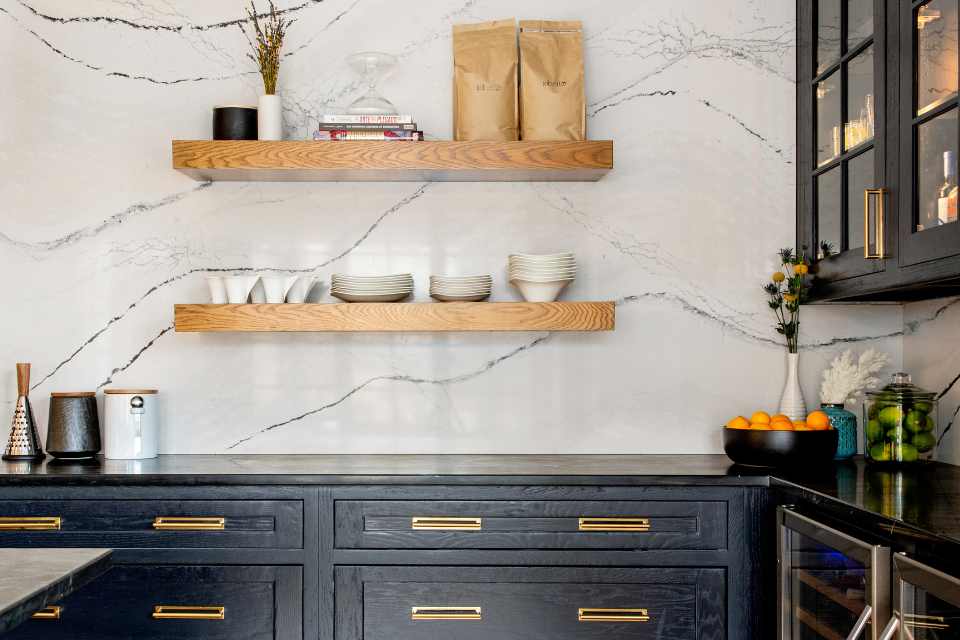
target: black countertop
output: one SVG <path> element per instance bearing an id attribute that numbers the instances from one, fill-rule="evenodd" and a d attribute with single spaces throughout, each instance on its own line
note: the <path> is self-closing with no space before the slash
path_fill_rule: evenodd
<path id="1" fill-rule="evenodd" d="M 689 485 L 774 487 L 780 494 L 779 501 L 795 501 L 829 514 L 838 524 L 851 525 L 890 543 L 898 550 L 949 553 L 960 559 L 960 467 L 942 464 L 927 464 L 893 468 L 866 464 L 861 458 L 815 470 L 762 470 L 736 466 L 724 455 L 240 455 L 164 455 L 148 461 L 100 460 L 93 464 L 63 464 L 48 460 L 42 464 L 0 462 L 0 487 L 51 485 L 203 485 L 396 484 L 525 485 L 548 484 L 589 485 Z"/>

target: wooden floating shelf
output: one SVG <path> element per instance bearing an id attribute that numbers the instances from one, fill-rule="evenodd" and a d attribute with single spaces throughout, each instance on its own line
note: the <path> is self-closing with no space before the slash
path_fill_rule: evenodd
<path id="1" fill-rule="evenodd" d="M 614 329 L 615 311 L 614 302 L 560 302 L 540 303 L 518 302 L 456 302 L 452 303 L 346 303 L 322 304 L 175 304 L 175 328 L 177 332 L 430 332 L 503 331 L 609 331 Z"/>
<path id="2" fill-rule="evenodd" d="M 565 141 L 469 142 L 447 141 L 394 142 L 372 141 L 193 141 L 173 140 L 172 145 L 173 168 L 199 181 L 565 181 L 597 181 L 613 167 L 613 141 Z"/>

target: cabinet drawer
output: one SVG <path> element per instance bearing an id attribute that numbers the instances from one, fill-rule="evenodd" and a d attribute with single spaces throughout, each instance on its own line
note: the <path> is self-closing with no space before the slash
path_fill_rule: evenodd
<path id="1" fill-rule="evenodd" d="M 17 640 L 115 640 L 135 638 L 139 640 L 302 640 L 302 571 L 301 567 L 147 566 L 115 566 L 102 577 L 58 604 L 61 608 L 58 617 L 29 620 L 3 637 Z"/>
<path id="2" fill-rule="evenodd" d="M 538 568 L 416 567 L 338 567 L 336 572 L 337 640 L 489 640 L 493 638 L 523 638 L 527 640 L 720 640 L 726 637 L 725 618 L 726 592 L 724 569 L 600 569 Z"/>
<path id="3" fill-rule="evenodd" d="M 342 500 L 336 503 L 336 544 L 338 548 L 396 549 L 654 549 L 713 550 L 727 548 L 727 503 L 722 501 L 407 501 Z"/>
<path id="4" fill-rule="evenodd" d="M 102 500 L 72 499 L 68 500 L 0 500 L 0 546 L 81 546 L 123 548 L 149 547 L 212 548 L 303 548 L 303 502 L 296 500 Z"/>

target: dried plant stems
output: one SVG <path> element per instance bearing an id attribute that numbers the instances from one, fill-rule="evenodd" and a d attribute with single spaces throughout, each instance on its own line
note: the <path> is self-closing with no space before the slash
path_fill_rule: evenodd
<path id="1" fill-rule="evenodd" d="M 283 42 L 288 28 L 295 21 L 282 18 L 278 13 L 274 5 L 273 0 L 269 0 L 269 14 L 258 14 L 255 3 L 251 0 L 251 5 L 247 10 L 248 18 L 254 29 L 254 40 L 247 36 L 253 52 L 247 54 L 258 66 L 264 85 L 264 92 L 269 95 L 276 94 Z M 266 18 L 261 24 L 260 18 Z"/>

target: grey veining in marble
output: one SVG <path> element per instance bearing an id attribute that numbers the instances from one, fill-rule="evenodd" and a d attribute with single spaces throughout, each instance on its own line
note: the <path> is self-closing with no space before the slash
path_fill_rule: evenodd
<path id="1" fill-rule="evenodd" d="M 26 620 L 36 611 L 63 598 L 99 576 L 109 568 L 111 551 L 107 549 L 81 549 L 46 548 L 42 549 L 0 549 L 0 633 L 7 631 Z"/>

